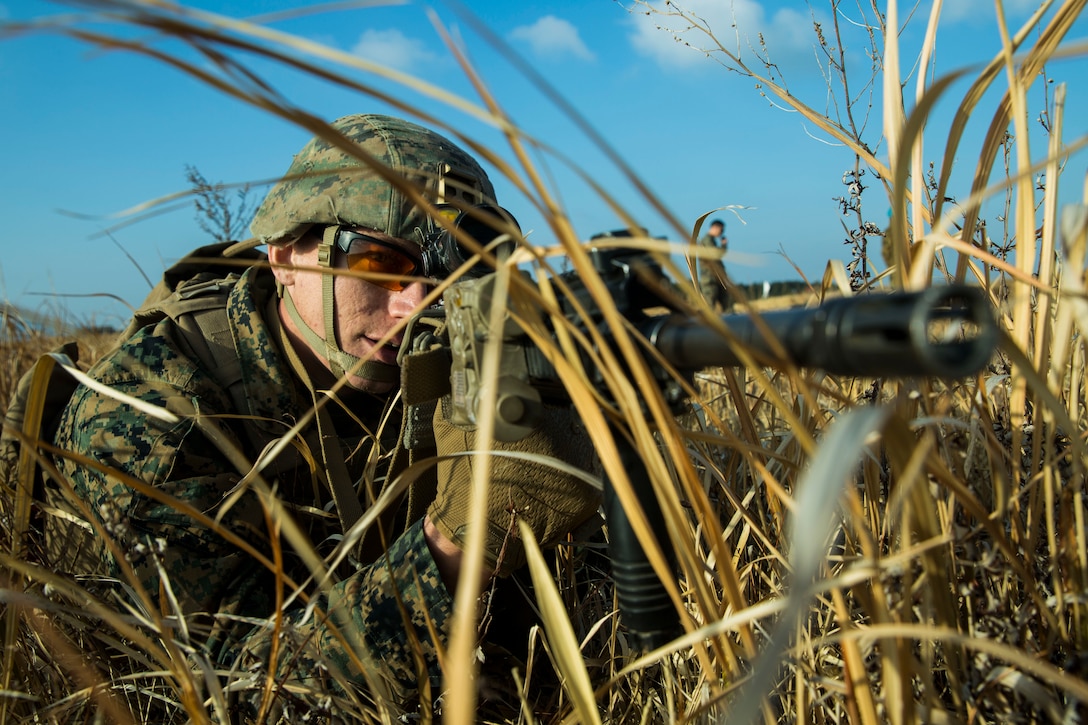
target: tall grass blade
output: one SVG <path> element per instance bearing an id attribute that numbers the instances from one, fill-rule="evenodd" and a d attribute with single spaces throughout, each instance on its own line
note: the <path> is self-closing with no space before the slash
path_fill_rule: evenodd
<path id="1" fill-rule="evenodd" d="M 829 427 L 817 453 L 798 482 L 797 508 L 790 520 L 790 548 L 791 584 L 785 608 L 761 654 L 754 664 L 753 672 L 730 716 L 731 721 L 743 724 L 756 722 L 762 702 L 771 690 L 781 664 L 789 651 L 791 637 L 810 602 L 836 520 L 844 483 L 851 479 L 861 455 L 868 445 L 869 437 L 880 430 L 892 411 L 887 408 L 859 408 L 847 412 Z"/>
<path id="2" fill-rule="evenodd" d="M 563 682 L 564 690 L 570 697 L 578 717 L 577 722 L 587 725 L 600 725 L 602 721 L 596 705 L 593 688 L 584 663 L 580 646 L 569 620 L 564 603 L 558 592 L 551 574 L 531 530 L 525 522 L 519 521 L 530 572 L 537 595 L 541 614 L 554 658 Z"/>

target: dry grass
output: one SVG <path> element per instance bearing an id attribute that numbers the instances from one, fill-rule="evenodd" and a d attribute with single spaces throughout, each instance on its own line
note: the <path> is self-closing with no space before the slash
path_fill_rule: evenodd
<path id="1" fill-rule="evenodd" d="M 935 188 L 927 188 L 922 137 L 931 103 L 951 91 L 945 77 L 919 86 L 910 117 L 904 114 L 894 33 L 884 36 L 884 134 L 892 154 L 884 164 L 847 127 L 807 109 L 806 116 L 882 174 L 895 212 L 884 241 L 882 284 L 894 288 L 919 288 L 938 274 L 984 285 L 993 292 L 1003 336 L 1000 352 L 979 376 L 960 381 L 832 378 L 817 371 L 747 367 L 705 370 L 695 378 L 694 410 L 676 417 L 660 398 L 634 343 L 620 332 L 616 349 L 599 360 L 614 404 L 606 411 L 638 441 L 677 555 L 678 573 L 666 583 L 686 633 L 658 652 L 640 653 L 615 615 L 610 579 L 589 550 L 545 568 L 540 557 L 531 560 L 547 625 L 533 636 L 534 668 L 519 673 L 529 694 L 549 667 L 561 674 L 562 688 L 532 715 L 516 711 L 494 719 L 506 722 L 864 722 L 1076 722 L 1088 712 L 1088 543 L 1085 530 L 1085 226 L 1082 206 L 1063 224 L 1057 196 L 1064 161 L 1085 139 L 1063 140 L 1061 94 L 1055 94 L 1048 147 L 1031 147 L 1024 108 L 1039 68 L 1056 53 L 1084 2 L 1053 4 L 1044 27 L 1027 27 L 1007 37 L 1006 51 L 975 72 L 950 129 L 928 129 L 949 140 L 936 164 Z M 146 707 L 166 702 L 196 722 L 222 720 L 221 698 L 203 660 L 149 620 L 135 625 L 104 613 L 90 640 L 110 642 L 131 655 L 93 670 L 58 637 L 55 625 L 73 612 L 46 604 L 42 591 L 66 583 L 5 556 L 5 570 L 26 575 L 26 590 L 4 589 L 8 611 L 23 612 L 12 688 L 5 696 L 10 718 L 68 722 L 129 710 L 137 721 Z M 293 52 L 305 44 L 260 27 L 144 6 L 122 21 L 179 36 L 254 46 L 281 62 L 306 70 Z M 516 167 L 495 164 L 525 195 L 521 202 L 558 212 L 559 206 L 527 157 L 535 142 L 517 131 L 481 84 L 482 104 L 447 98 L 436 88 L 423 91 L 506 128 Z M 471 605 L 460 608 L 456 638 L 448 653 L 446 722 L 475 722 L 475 611 Z M 589 423 L 605 473 L 625 501 L 631 487 L 598 401 L 576 371 L 568 381 L 576 407 Z M 556 212 L 550 218 L 558 249 L 608 308 L 577 232 Z M 392 75 L 329 49 L 304 46 L 341 74 L 344 86 L 366 95 L 366 73 Z M 1007 239 L 989 239 L 977 224 L 986 197 L 1015 191 Z M 944 203 L 956 156 L 983 159 L 954 217 Z M 981 91 L 1000 85 L 1006 94 L 984 139 L 963 138 L 965 120 L 981 113 Z M 312 128 L 312 121 L 256 88 L 223 90 Z M 73 25 L 51 29 L 101 45 L 152 54 L 152 49 Z M 335 700 L 342 718 L 377 722 L 369 709 Z M 997 162 L 1010 123 L 1016 135 L 1009 169 Z M 513 290 L 546 310 L 547 291 L 529 285 Z M 763 87 L 794 106 L 804 104 L 766 77 Z M 215 83 L 203 67 L 187 66 L 189 73 Z M 1047 187 L 1036 191 L 1033 178 L 1045 168 Z M 889 3 L 888 25 L 896 27 L 895 3 Z"/>
<path id="2" fill-rule="evenodd" d="M 20 326 L 17 330 L 13 327 L 6 333 L 0 333 L 0 358 L 3 362 L 0 372 L 0 410 L 5 408 L 20 378 L 40 356 L 71 341 L 78 342 L 80 360 L 89 365 L 108 349 L 116 341 L 117 333 L 112 331 L 90 330 L 74 326 L 67 333 L 43 332 Z"/>

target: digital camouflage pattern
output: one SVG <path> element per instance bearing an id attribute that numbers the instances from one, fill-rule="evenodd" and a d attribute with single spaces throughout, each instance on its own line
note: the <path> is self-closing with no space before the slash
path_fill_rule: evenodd
<path id="1" fill-rule="evenodd" d="M 428 230 L 430 223 L 427 213 L 412 199 L 412 191 L 431 203 L 444 202 L 468 206 L 483 202 L 494 203 L 494 190 L 485 172 L 470 155 L 446 138 L 430 130 L 398 118 L 372 114 L 359 114 L 344 117 L 332 123 L 329 132 L 313 138 L 295 157 L 283 179 L 269 193 L 251 224 L 251 232 L 264 243 L 283 244 L 297 240 L 310 225 L 349 225 L 381 231 L 398 238 L 419 242 L 416 230 Z"/>
<path id="2" fill-rule="evenodd" d="M 298 384 L 278 348 L 275 320 L 264 313 L 275 300 L 274 280 L 268 269 L 247 269 L 225 299 L 248 410 L 236 411 L 236 399 L 191 350 L 186 336 L 169 317 L 142 329 L 94 365 L 88 374 L 117 391 L 175 412 L 181 421 L 171 426 L 105 394 L 80 386 L 62 414 L 54 444 L 73 455 L 57 456 L 58 469 L 135 570 L 138 582 L 157 602 L 166 583 L 191 621 L 191 634 L 199 633 L 214 662 L 231 663 L 245 641 L 251 653 L 267 652 L 266 633 L 227 615 L 268 619 L 275 611 L 275 578 L 252 557 L 190 515 L 191 510 L 214 519 L 243 476 L 203 433 L 196 416 L 216 424 L 251 462 L 311 407 L 311 396 Z M 378 675 L 393 693 L 411 692 L 420 682 L 413 649 L 418 646 L 427 658 L 425 668 L 437 684 L 439 672 L 429 625 L 444 639 L 452 606 L 417 523 L 405 531 L 379 562 L 345 571 L 337 585 L 316 594 L 317 610 L 304 618 L 300 610 L 287 613 L 288 630 L 294 627 L 308 652 L 281 650 L 280 661 L 292 677 L 306 679 L 319 670 L 362 687 Z M 93 581 L 96 576 L 120 598 L 127 600 L 124 571 L 101 536 L 88 533 L 79 504 L 52 488 L 49 503 L 69 511 L 70 517 L 47 516 L 46 547 L 56 569 Z M 330 552 L 340 525 L 332 511 L 330 492 L 315 478 L 297 440 L 263 471 L 321 556 Z M 396 440 L 375 440 L 385 402 L 369 395 L 347 393 L 352 414 L 334 410 L 333 417 L 352 476 L 360 475 L 373 460 L 387 461 Z M 270 557 L 269 537 L 263 508 L 250 489 L 237 498 L 222 522 L 223 527 Z M 285 543 L 286 574 L 298 583 L 305 580 L 309 571 Z M 124 476 L 188 506 L 184 511 L 136 490 Z M 107 475 L 86 463 L 83 456 L 118 474 Z M 240 668 L 266 664 L 251 656 Z M 380 675 L 359 668 L 370 661 Z M 340 626 L 327 628 L 326 613 Z M 387 425 L 395 437 L 398 425 Z"/>

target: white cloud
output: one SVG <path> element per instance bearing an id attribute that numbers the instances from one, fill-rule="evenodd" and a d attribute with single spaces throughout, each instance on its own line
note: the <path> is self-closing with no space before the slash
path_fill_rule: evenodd
<path id="1" fill-rule="evenodd" d="M 770 25 L 769 40 L 772 44 L 772 49 L 777 47 L 786 52 L 804 51 L 809 52 L 817 41 L 814 32 L 812 17 L 808 11 L 803 12 L 790 8 L 784 8 L 775 12 Z"/>
<path id="2" fill-rule="evenodd" d="M 377 30 L 367 29 L 351 50 L 352 53 L 368 60 L 390 67 L 406 71 L 418 66 L 437 61 L 439 57 L 428 45 L 419 39 L 406 36 L 398 29 Z"/>
<path id="3" fill-rule="evenodd" d="M 656 12 L 635 14 L 631 42 L 638 51 L 667 67 L 690 67 L 705 63 L 705 52 L 717 48 L 719 43 L 731 51 L 746 54 L 749 47 L 758 45 L 758 36 L 762 34 L 774 57 L 795 56 L 800 53 L 809 54 L 816 41 L 811 18 L 807 12 L 782 7 L 769 18 L 763 4 L 755 0 L 681 0 L 668 6 L 661 2 L 650 3 Z M 695 24 L 675 13 L 675 6 L 680 6 L 686 16 L 699 19 L 701 23 Z M 714 38 L 699 28 L 708 28 Z"/>
<path id="4" fill-rule="evenodd" d="M 552 15 L 548 15 L 541 18 L 531 25 L 519 26 L 510 33 L 511 40 L 517 43 L 525 43 L 536 56 L 552 58 L 572 57 L 583 60 L 593 60 L 595 56 L 581 39 L 578 30 L 572 23 Z"/>

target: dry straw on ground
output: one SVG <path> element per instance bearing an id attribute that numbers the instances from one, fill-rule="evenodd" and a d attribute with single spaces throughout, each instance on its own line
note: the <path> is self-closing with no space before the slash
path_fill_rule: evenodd
<path id="1" fill-rule="evenodd" d="M 1059 55 L 1084 55 L 1065 38 L 1085 2 L 1046 3 L 1024 28 L 1006 31 L 1004 50 L 984 67 L 920 76 L 913 92 L 900 76 L 900 68 L 929 66 L 930 44 L 916 60 L 898 57 L 896 2 L 867 21 L 875 51 L 882 58 L 883 132 L 888 161 L 878 158 L 849 113 L 838 119 L 814 111 L 691 16 L 671 5 L 661 24 L 680 17 L 698 31 L 711 58 L 751 78 L 856 154 L 859 167 L 878 172 L 894 212 L 877 256 L 868 250 L 848 268 L 832 264 L 815 297 L 864 285 L 905 290 L 956 279 L 986 287 L 1003 333 L 999 352 L 979 376 L 956 381 L 837 378 L 788 366 L 707 369 L 696 376 L 692 410 L 678 416 L 656 395 L 636 341 L 612 318 L 619 345 L 599 360 L 613 400 L 607 414 L 624 420 L 643 457 L 666 520 L 680 571 L 667 585 L 686 632 L 663 649 L 640 654 L 617 617 L 607 568 L 593 549 L 565 553 L 548 568 L 539 556 L 530 561 L 546 626 L 533 634 L 531 661 L 519 669 L 511 709 L 490 718 L 508 722 L 781 722 L 1076 722 L 1088 711 L 1088 542 L 1085 538 L 1085 258 L 1088 218 L 1082 205 L 1058 206 L 1060 185 L 1081 185 L 1061 172 L 1086 139 L 1062 139 L 1063 90 L 1047 98 L 1048 138 L 1040 148 L 1027 125 L 1042 70 Z M 226 712 L 219 674 L 154 612 L 122 617 L 83 599 L 77 585 L 3 554 L 7 584 L 2 592 L 13 666 L 2 698 L 6 718 L 67 722 L 101 713 L 110 721 L 140 720 L 149 709 L 173 708 L 179 718 L 217 722 Z M 518 131 L 480 80 L 477 104 L 329 49 L 247 23 L 151 3 L 100 1 L 89 5 L 116 13 L 116 22 L 239 55 L 252 52 L 307 73 L 323 72 L 362 97 L 379 94 L 367 79 L 392 79 L 506 131 L 512 165 L 481 150 L 525 197 L 519 201 L 546 210 L 557 249 L 607 307 L 580 238 L 530 159 L 537 142 Z M 462 606 L 447 666 L 449 693 L 438 703 L 448 722 L 473 723 L 477 704 L 476 610 Z M 597 398 L 582 374 L 572 370 L 568 381 L 576 406 L 591 424 L 604 471 L 624 498 L 630 486 Z M 235 87 L 205 66 L 166 56 L 162 59 L 244 101 L 312 129 L 312 120 L 257 85 Z M 158 47 L 71 20 L 50 27 L 7 28 L 6 33 L 64 34 L 97 46 L 155 55 Z M 334 699 L 308 714 L 366 721 L 396 716 L 386 704 Z M 1008 193 L 1011 199 L 1006 238 L 992 239 L 979 223 L 985 200 Z M 949 128 L 933 128 L 928 110 L 953 92 L 952 78 L 971 80 Z M 32 336 L 13 343 L 1 384 L 7 387 L 40 346 Z M 818 46 L 831 57 L 847 28 L 821 27 Z M 967 188 L 952 189 L 956 158 L 973 159 Z M 97 625 L 67 636 L 79 613 L 59 600 L 91 612 Z M 966 121 L 983 116 L 992 123 L 982 139 L 964 136 Z M 128 656 L 92 665 L 87 654 L 107 645 Z M 543 703 L 537 697 L 553 669 L 562 685 Z M 551 291 L 528 286 L 512 292 L 544 303 Z M 1002 96 L 996 106 L 982 106 L 988 91 Z M 921 139 L 940 138 L 943 148 L 924 147 Z M 47 601 L 45 589 L 68 593 Z"/>

